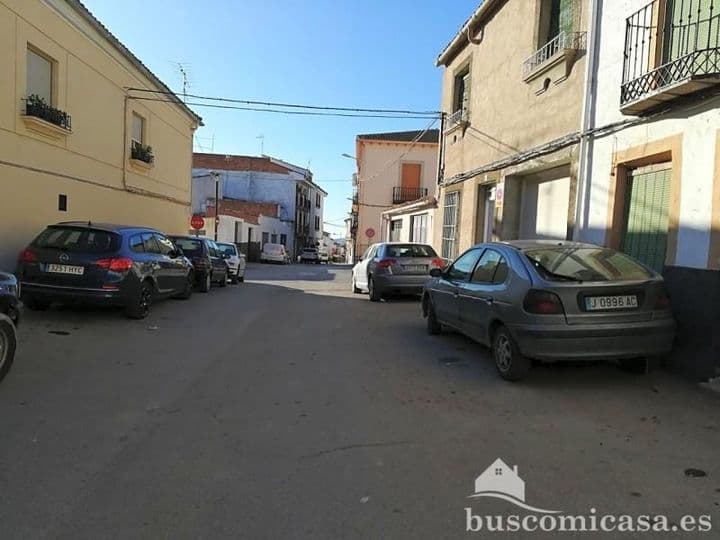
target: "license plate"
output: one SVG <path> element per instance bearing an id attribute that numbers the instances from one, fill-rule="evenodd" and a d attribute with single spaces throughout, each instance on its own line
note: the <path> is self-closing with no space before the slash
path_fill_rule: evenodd
<path id="1" fill-rule="evenodd" d="M 427 266 L 423 265 L 405 265 L 404 267 L 403 265 L 403 270 L 408 271 L 423 271 L 423 272 L 427 270 Z"/>
<path id="2" fill-rule="evenodd" d="M 75 275 L 84 275 L 84 267 L 82 266 L 65 265 L 57 264 L 48 264 L 46 271 L 52 273 L 57 273 Z"/>
<path id="3" fill-rule="evenodd" d="M 619 296 L 603 296 L 589 297 L 585 298 L 585 306 L 587 311 L 606 310 L 633 309 L 638 307 L 637 295 L 621 295 Z"/>

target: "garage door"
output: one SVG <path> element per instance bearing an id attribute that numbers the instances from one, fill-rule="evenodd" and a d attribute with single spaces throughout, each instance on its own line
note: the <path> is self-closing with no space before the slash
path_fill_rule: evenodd
<path id="1" fill-rule="evenodd" d="M 530 177 L 524 180 L 522 195 L 522 206 L 520 226 L 520 239 L 565 239 L 567 235 L 567 221 L 569 202 L 570 180 L 569 176 L 563 176 L 558 178 L 544 179 Z"/>
<path id="2" fill-rule="evenodd" d="M 671 172 L 670 163 L 636 169 L 630 174 L 626 203 L 626 215 L 623 239 L 623 251 L 659 272 L 663 271 L 666 254 L 669 222 L 669 207 L 671 184 Z"/>

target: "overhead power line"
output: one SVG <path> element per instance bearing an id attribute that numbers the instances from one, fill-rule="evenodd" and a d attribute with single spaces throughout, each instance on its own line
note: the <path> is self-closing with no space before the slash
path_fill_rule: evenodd
<path id="1" fill-rule="evenodd" d="M 395 109 L 369 108 L 358 108 L 327 106 L 310 105 L 300 104 L 262 101 L 246 100 L 213 96 L 204 96 L 193 94 L 186 94 L 186 97 L 206 101 L 214 101 L 268 107 L 277 107 L 299 109 L 364 113 L 414 115 L 433 116 L 438 116 L 442 114 L 440 111 L 426 111 Z M 128 88 L 129 91 L 175 96 L 174 92 L 137 88 Z"/>
<path id="2" fill-rule="evenodd" d="M 299 110 L 287 110 L 253 107 L 248 107 L 236 105 L 226 105 L 188 102 L 184 103 L 188 106 L 249 111 L 293 115 L 319 116 L 336 117 L 363 118 L 381 118 L 404 119 L 420 119 L 427 120 L 430 116 L 416 116 L 393 114 L 367 114 L 361 113 L 357 114 L 334 112 L 305 111 Z M 174 100 L 158 98 L 148 98 L 136 97 L 135 100 L 159 102 L 176 103 Z"/>

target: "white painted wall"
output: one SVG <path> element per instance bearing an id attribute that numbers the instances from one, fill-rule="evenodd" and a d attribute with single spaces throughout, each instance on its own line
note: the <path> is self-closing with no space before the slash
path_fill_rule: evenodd
<path id="1" fill-rule="evenodd" d="M 679 134 L 683 134 L 682 163 L 682 184 L 677 255 L 674 263 L 679 266 L 702 268 L 707 267 L 712 207 L 712 191 L 717 130 L 720 129 L 719 99 L 714 97 L 693 108 L 679 110 L 675 119 L 671 115 L 618 132 L 595 141 L 593 160 L 591 166 L 591 182 L 588 187 L 586 219 L 581 220 L 581 239 L 604 244 L 608 217 L 608 201 L 611 172 L 613 168 L 613 153 L 648 142 Z M 601 126 L 630 118 L 621 114 L 619 109 L 623 67 L 623 51 L 627 17 L 647 4 L 647 0 L 604 0 L 601 26 L 601 45 L 598 60 L 596 125 Z"/>
<path id="2" fill-rule="evenodd" d="M 435 213 L 435 209 L 425 209 L 398 215 L 384 217 L 383 236 L 384 241 L 388 241 L 390 237 L 390 222 L 394 220 L 402 220 L 402 227 L 399 239 L 396 241 L 403 242 L 411 242 L 412 217 L 418 215 L 427 214 L 427 233 L 425 243 L 432 246 L 433 238 L 433 224 Z"/>

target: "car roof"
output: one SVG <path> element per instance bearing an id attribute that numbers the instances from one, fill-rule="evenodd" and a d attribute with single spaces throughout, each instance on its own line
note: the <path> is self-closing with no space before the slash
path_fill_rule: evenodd
<path id="1" fill-rule="evenodd" d="M 555 247 L 570 248 L 595 248 L 600 247 L 594 244 L 581 242 L 554 240 L 510 240 L 512 241 L 494 242 L 479 244 L 484 246 L 491 245 L 503 245 L 512 247 L 520 251 L 525 251 L 529 250 Z"/>
<path id="2" fill-rule="evenodd" d="M 192 240 L 205 241 L 209 241 L 210 239 L 201 236 L 187 235 L 168 235 L 169 238 L 176 239 L 185 239 Z"/>
<path id="3" fill-rule="evenodd" d="M 66 226 L 76 228 L 83 228 L 101 230 L 113 232 L 119 232 L 131 230 L 137 230 L 161 233 L 156 229 L 150 227 L 131 225 L 127 225 L 103 222 L 96 222 L 90 220 L 86 221 L 69 221 L 59 222 L 48 227 L 61 227 Z"/>

